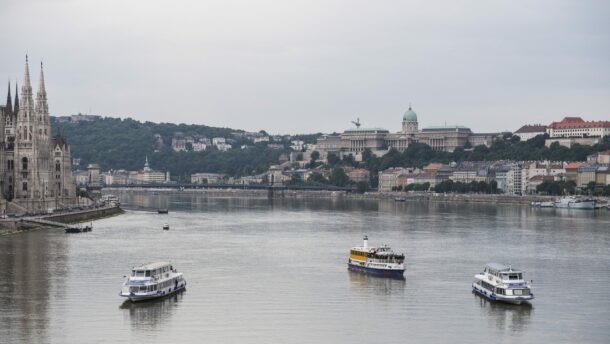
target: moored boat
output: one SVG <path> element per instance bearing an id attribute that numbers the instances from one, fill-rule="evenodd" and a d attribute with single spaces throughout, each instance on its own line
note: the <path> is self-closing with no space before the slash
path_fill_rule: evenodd
<path id="1" fill-rule="evenodd" d="M 493 301 L 499 301 L 516 304 L 520 304 L 524 302 L 532 300 L 535 296 L 531 292 L 531 285 L 523 279 L 524 272 L 502 264 L 494 263 L 488 263 L 483 272 L 475 275 L 475 280 L 472 284 L 473 291 L 486 298 Z"/>
<path id="2" fill-rule="evenodd" d="M 572 196 L 567 197 L 563 197 L 556 201 L 555 202 L 555 207 L 559 208 L 580 209 L 588 209 L 592 210 L 595 209 L 596 202 L 594 199 L 590 199 Z"/>
<path id="3" fill-rule="evenodd" d="M 348 270 L 353 271 L 360 272 L 382 277 L 399 278 L 404 278 L 404 254 L 395 253 L 389 246 L 385 245 L 378 247 L 368 247 L 368 237 L 364 235 L 363 242 L 363 246 L 359 247 L 351 247 L 348 262 Z"/>
<path id="4" fill-rule="evenodd" d="M 158 214 L 168 214 L 168 212 L 169 212 L 167 208 L 160 208 L 157 210 Z"/>
<path id="5" fill-rule="evenodd" d="M 154 299 L 170 295 L 183 290 L 186 288 L 186 281 L 181 273 L 177 272 L 169 262 L 156 262 L 133 268 L 131 274 L 123 284 L 122 289 L 119 295 L 125 297 L 134 302 Z"/>
<path id="6" fill-rule="evenodd" d="M 170 228 L 169 224 L 165 223 L 162 228 L 164 229 L 162 230 L 169 230 Z"/>

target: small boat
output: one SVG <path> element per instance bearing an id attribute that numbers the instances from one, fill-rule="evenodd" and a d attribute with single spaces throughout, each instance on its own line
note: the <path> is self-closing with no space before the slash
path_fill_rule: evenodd
<path id="1" fill-rule="evenodd" d="M 595 209 L 596 202 L 594 199 L 590 199 L 572 196 L 564 197 L 554 202 L 556 208 L 582 209 Z"/>
<path id="2" fill-rule="evenodd" d="M 115 195 L 110 194 L 102 196 L 102 201 L 109 204 L 113 204 L 117 206 L 121 204 L 120 203 L 119 198 Z"/>
<path id="3" fill-rule="evenodd" d="M 165 223 L 162 228 L 164 229 L 162 230 L 169 230 L 170 228 L 169 224 Z"/>
<path id="4" fill-rule="evenodd" d="M 539 201 L 535 201 L 530 204 L 534 207 L 546 208 L 550 208 L 555 207 L 555 206 L 554 202 L 548 201 L 541 202 Z"/>
<path id="5" fill-rule="evenodd" d="M 183 274 L 178 272 L 169 262 L 156 262 L 132 268 L 131 274 L 123 284 L 119 296 L 128 298 L 131 302 L 150 300 L 159 298 L 174 294 L 186 289 L 186 281 L 183 276 Z"/>
<path id="6" fill-rule="evenodd" d="M 160 208 L 157 210 L 158 214 L 168 214 L 168 212 L 169 212 L 167 208 Z"/>
<path id="7" fill-rule="evenodd" d="M 368 237 L 365 235 L 363 239 L 363 246 L 359 247 L 351 247 L 348 262 L 348 270 L 352 271 L 365 273 L 382 277 L 398 278 L 402 279 L 405 271 L 404 262 L 404 254 L 394 253 L 392 249 L 387 245 L 383 245 L 379 247 L 368 247 Z"/>
<path id="8" fill-rule="evenodd" d="M 398 196 L 397 198 L 396 196 L 394 200 L 397 202 L 404 202 L 406 201 L 406 197 L 402 196 Z"/>
<path id="9" fill-rule="evenodd" d="M 65 232 L 68 233 L 74 233 L 91 232 L 92 230 L 92 223 L 91 225 L 81 226 L 69 226 L 65 228 Z"/>
<path id="10" fill-rule="evenodd" d="M 79 233 L 83 232 L 82 228 L 78 227 L 75 227 L 69 226 L 65 228 L 65 232 L 68 233 Z"/>
<path id="11" fill-rule="evenodd" d="M 483 272 L 475 275 L 475 280 L 472 284 L 473 291 L 486 298 L 493 301 L 500 301 L 515 304 L 520 304 L 527 301 L 533 300 L 535 296 L 531 292 L 531 285 L 523 279 L 524 272 L 502 264 L 494 263 L 488 263 Z"/>

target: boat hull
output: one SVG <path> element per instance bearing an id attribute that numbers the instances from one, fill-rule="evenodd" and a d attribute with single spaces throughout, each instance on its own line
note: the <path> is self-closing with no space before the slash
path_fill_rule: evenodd
<path id="1" fill-rule="evenodd" d="M 472 286 L 474 292 L 479 295 L 486 298 L 491 301 L 496 301 L 514 304 L 521 304 L 533 300 L 534 296 L 530 294 L 526 296 L 511 296 L 499 295 L 485 289 L 479 286 L 474 282 Z"/>
<path id="2" fill-rule="evenodd" d="M 578 202 L 556 202 L 555 205 L 556 208 L 575 209 L 586 209 L 591 210 L 595 209 L 595 201 L 580 201 Z"/>
<path id="3" fill-rule="evenodd" d="M 123 297 L 125 297 L 129 300 L 133 302 L 140 302 L 158 299 L 166 297 L 180 292 L 186 290 L 186 284 L 173 290 L 168 292 L 163 292 L 155 294 L 142 295 L 130 294 L 126 294 L 120 293 L 119 295 Z"/>
<path id="4" fill-rule="evenodd" d="M 366 267 L 355 265 L 348 263 L 348 270 L 361 273 L 369 274 L 374 276 L 392 278 L 400 279 L 404 278 L 404 273 L 405 269 L 383 269 Z"/>

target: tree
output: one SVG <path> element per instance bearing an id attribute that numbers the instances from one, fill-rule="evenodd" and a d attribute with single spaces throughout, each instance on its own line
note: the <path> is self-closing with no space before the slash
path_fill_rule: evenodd
<path id="1" fill-rule="evenodd" d="M 298 173 L 293 173 L 291 177 L 291 179 L 290 184 L 294 185 L 301 184 L 303 180 L 302 179 L 301 175 Z"/>
<path id="2" fill-rule="evenodd" d="M 323 175 L 317 172 L 312 172 L 314 173 L 311 173 L 307 180 L 308 182 L 322 184 L 328 184 L 329 182 Z"/>
<path id="3" fill-rule="evenodd" d="M 329 181 L 331 184 L 339 187 L 343 187 L 347 186 L 350 182 L 350 179 L 341 167 L 336 167 L 332 169 L 331 176 L 330 175 Z"/>
<path id="4" fill-rule="evenodd" d="M 364 181 L 359 181 L 361 182 L 356 183 L 356 189 L 359 193 L 363 193 L 367 191 L 369 187 L 368 183 Z"/>
<path id="5" fill-rule="evenodd" d="M 340 162 L 340 158 L 338 156 L 333 153 L 328 153 L 327 156 L 328 165 L 333 166 L 339 163 Z"/>
<path id="6" fill-rule="evenodd" d="M 319 152 L 314 150 L 314 152 L 313 150 L 310 156 L 312 161 L 315 161 L 319 159 L 320 158 L 320 154 Z"/>
<path id="7" fill-rule="evenodd" d="M 586 189 L 591 195 L 593 193 L 597 185 L 595 181 L 591 181 L 587 184 Z"/>

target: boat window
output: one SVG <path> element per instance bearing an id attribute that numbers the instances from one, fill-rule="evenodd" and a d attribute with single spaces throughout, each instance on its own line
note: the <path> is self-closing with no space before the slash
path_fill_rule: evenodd
<path id="1" fill-rule="evenodd" d="M 145 275 L 146 277 L 150 277 L 151 273 L 151 271 L 150 270 L 146 270 Z"/>
<path id="2" fill-rule="evenodd" d="M 514 289 L 513 292 L 514 295 L 529 295 L 530 293 L 529 289 Z"/>
<path id="3" fill-rule="evenodd" d="M 140 286 L 139 291 L 146 291 L 146 288 L 148 287 L 144 286 Z"/>
<path id="4" fill-rule="evenodd" d="M 517 280 L 519 279 L 519 275 L 517 274 L 510 274 L 509 276 L 509 280 Z"/>
<path id="5" fill-rule="evenodd" d="M 131 276 L 135 276 L 135 272 L 136 274 L 135 270 L 132 270 Z"/>
<path id="6" fill-rule="evenodd" d="M 136 277 L 144 277 L 144 271 L 139 270 L 137 271 L 136 272 Z"/>

